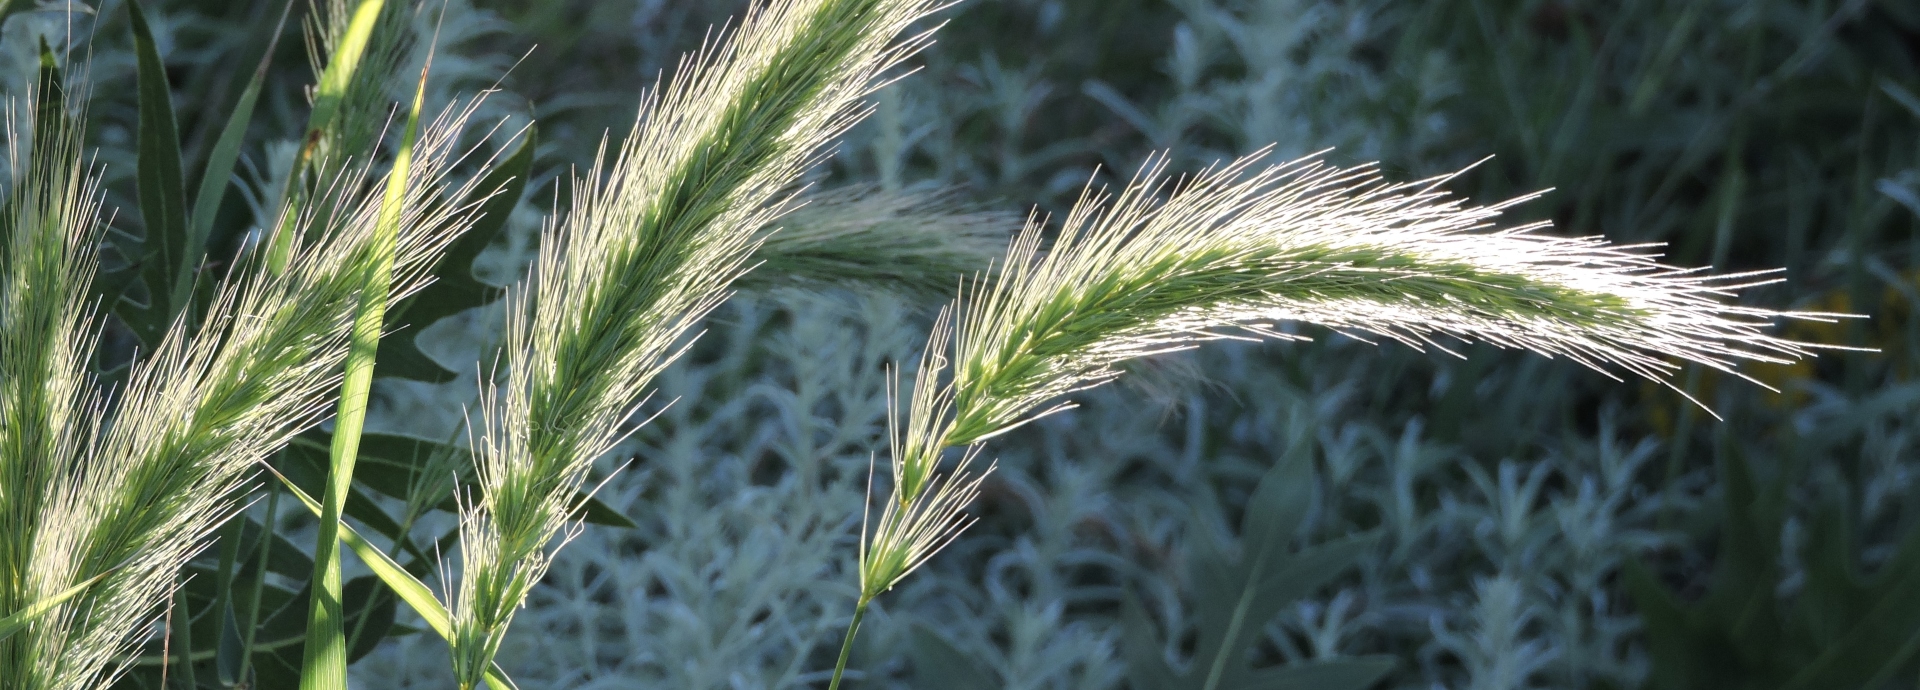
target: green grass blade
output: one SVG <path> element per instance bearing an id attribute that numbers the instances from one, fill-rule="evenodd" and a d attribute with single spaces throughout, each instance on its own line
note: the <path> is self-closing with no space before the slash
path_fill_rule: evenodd
<path id="1" fill-rule="evenodd" d="M 145 14 L 137 0 L 128 1 L 137 63 L 138 121 L 137 182 L 139 204 L 146 231 L 145 261 L 141 272 L 149 292 L 149 313 L 135 326 L 148 346 L 155 346 L 180 305 L 173 300 L 176 278 L 192 273 L 197 256 L 190 255 L 187 243 L 187 221 L 179 139 L 167 76 Z"/>
<path id="2" fill-rule="evenodd" d="M 195 657 L 195 647 L 192 634 L 192 617 L 185 590 L 183 588 L 175 590 L 173 612 L 169 627 L 172 640 L 172 646 L 183 661 L 178 664 L 182 684 L 189 689 L 198 688 L 197 676 L 192 661 Z"/>
<path id="3" fill-rule="evenodd" d="M 237 664 L 231 652 L 237 650 L 238 634 L 231 595 L 234 588 L 235 570 L 238 566 L 239 548 L 245 532 L 245 521 L 236 519 L 229 522 L 224 534 L 220 537 L 220 548 L 217 569 L 217 595 L 208 613 L 216 617 L 216 676 L 223 687 L 230 687 L 238 683 Z"/>
<path id="4" fill-rule="evenodd" d="M 306 146 L 313 147 L 320 134 L 330 125 L 339 111 L 348 89 L 355 79 L 363 57 L 385 5 L 385 0 L 361 0 L 356 7 L 341 42 L 329 58 L 315 91 L 313 110 L 310 116 Z"/>
<path id="5" fill-rule="evenodd" d="M 389 175 L 377 222 L 373 270 L 360 299 L 350 339 L 333 438 L 330 463 L 316 549 L 313 592 L 300 687 L 304 690 L 346 690 L 347 650 L 344 632 L 338 531 L 342 509 L 348 497 L 374 371 L 374 365 L 385 317 L 414 146 L 418 135 L 426 78 L 423 68 L 397 155 Z"/>
<path id="6" fill-rule="evenodd" d="M 89 587 L 111 574 L 112 569 L 97 575 L 54 596 L 44 599 L 26 607 L 4 618 L 0 618 L 0 640 L 5 640 L 48 613 L 64 602 L 82 593 Z"/>
<path id="7" fill-rule="evenodd" d="M 190 214 L 186 247 L 191 258 L 204 254 L 218 212 L 227 191 L 269 67 L 292 7 L 292 0 L 288 0 L 284 7 L 255 71 L 236 103 L 209 156 Z M 172 301 L 177 304 L 185 304 L 192 286 L 193 272 L 190 266 L 181 272 L 172 288 Z"/>
<path id="8" fill-rule="evenodd" d="M 288 259 L 285 248 L 291 245 L 286 240 L 294 230 L 302 205 L 299 182 L 341 110 L 350 89 L 357 77 L 368 47 L 385 7 L 385 0 L 360 0 L 332 53 L 315 88 L 307 130 L 283 195 L 286 200 L 278 222 L 273 246 L 277 249 L 268 256 L 268 267 L 277 272 L 284 268 Z"/>
<path id="9" fill-rule="evenodd" d="M 265 591 L 265 573 L 271 560 L 274 540 L 269 535 L 277 518 L 280 492 L 277 486 L 269 484 L 267 506 L 254 574 L 252 578 L 248 611 L 244 626 L 239 628 L 243 633 L 236 652 L 238 669 L 235 674 L 236 679 L 244 680 L 250 677 L 253 653 L 256 645 L 261 615 L 263 595 Z"/>
<path id="10" fill-rule="evenodd" d="M 531 124 L 521 137 L 516 149 L 481 181 L 466 203 L 478 205 L 473 228 L 450 244 L 436 268 L 436 280 L 417 293 L 395 304 L 391 313 L 392 320 L 406 318 L 412 327 L 405 330 L 390 326 L 389 331 L 399 331 L 382 340 L 375 374 L 439 383 L 454 380 L 455 373 L 446 370 L 419 350 L 414 340 L 422 328 L 457 313 L 492 302 L 501 292 L 498 288 L 475 279 L 471 270 L 474 259 L 504 231 L 511 213 L 525 191 L 538 143 L 537 129 Z"/>
<path id="11" fill-rule="evenodd" d="M 446 639 L 451 633 L 450 613 L 428 587 L 383 551 L 369 542 L 353 526 L 337 522 L 339 539 L 366 564 L 370 571 L 392 590 L 401 600 L 412 608 L 435 633 Z M 317 516 L 323 515 L 323 506 L 283 474 L 269 468 L 281 485 Z M 487 676 L 488 685 L 496 690 L 509 690 L 515 687 L 497 666 Z"/>

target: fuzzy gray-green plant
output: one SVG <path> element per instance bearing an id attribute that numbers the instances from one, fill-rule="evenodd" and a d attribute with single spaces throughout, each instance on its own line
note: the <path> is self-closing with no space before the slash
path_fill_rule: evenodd
<path id="1" fill-rule="evenodd" d="M 759 229 L 781 213 L 784 192 L 821 158 L 818 149 L 861 118 L 860 100 L 883 73 L 925 44 L 925 34 L 895 42 L 907 28 L 938 6 L 928 0 L 781 0 L 753 8 L 736 31 L 685 60 L 672 78 L 648 97 L 638 125 L 607 168 L 595 167 L 576 188 L 572 210 L 545 237 L 529 283 L 510 299 L 504 385 L 483 397 L 484 427 L 475 440 L 480 493 L 463 513 L 461 580 L 453 602 L 453 668 L 461 688 L 475 687 L 491 662 L 515 613 L 548 566 L 547 545 L 566 530 L 591 462 L 618 441 L 639 395 L 676 354 L 676 342 L 725 297 L 732 282 L 747 269 Z"/>

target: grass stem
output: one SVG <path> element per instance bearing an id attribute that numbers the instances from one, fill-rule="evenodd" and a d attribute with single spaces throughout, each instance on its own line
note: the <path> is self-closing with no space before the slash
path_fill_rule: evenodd
<path id="1" fill-rule="evenodd" d="M 395 162 L 389 174 L 376 229 L 373 266 L 367 284 L 361 294 L 351 332 L 330 455 L 330 464 L 316 549 L 313 596 L 311 600 L 301 690 L 345 690 L 346 684 L 347 649 L 343 627 L 342 578 L 340 569 L 339 520 L 351 486 L 381 336 L 390 295 L 389 291 L 407 198 L 407 184 L 424 95 L 426 73 L 423 69 Z"/>
<path id="2" fill-rule="evenodd" d="M 855 611 L 844 638 L 830 683 L 829 690 L 838 690 L 850 655 L 851 648 L 860 625 L 871 601 L 871 597 L 863 594 L 856 605 Z"/>

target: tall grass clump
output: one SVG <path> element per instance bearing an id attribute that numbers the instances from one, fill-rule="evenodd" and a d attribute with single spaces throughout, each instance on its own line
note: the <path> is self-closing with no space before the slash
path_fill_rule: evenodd
<path id="1" fill-rule="evenodd" d="M 441 192 L 458 122 L 446 121 L 423 136 L 418 166 L 407 172 L 410 211 L 380 234 L 381 195 L 369 192 L 364 164 L 349 169 L 322 196 L 332 213 L 300 212 L 290 233 L 271 239 L 261 253 L 286 257 L 279 271 L 258 260 L 242 261 L 199 319 L 176 319 L 157 348 L 134 365 L 123 388 L 108 401 L 93 397 L 84 366 L 91 340 L 85 288 L 94 264 L 90 251 L 99 231 L 96 194 L 71 129 L 35 149 L 33 166 L 16 169 L 10 239 L 7 361 L 23 368 L 6 376 L 21 397 L 9 404 L 7 465 L 36 471 L 10 473 L 1 490 L 12 514 L 5 529 L 10 611 L 85 583 L 99 580 L 6 641 L 0 672 L 12 688 L 80 688 L 109 684 L 120 675 L 177 585 L 177 574 L 216 527 L 240 509 L 238 490 L 261 463 L 296 433 L 320 421 L 338 383 L 355 306 L 373 281 L 402 295 L 418 287 L 436 254 L 463 226 L 454 208 L 419 203 Z M 41 109 L 39 118 L 59 118 L 60 112 Z"/>
<path id="2" fill-rule="evenodd" d="M 862 117 L 861 99 L 884 72 L 925 44 L 926 33 L 896 43 L 895 37 L 939 6 L 927 0 L 778 0 L 752 9 L 734 32 L 684 60 L 672 78 L 648 96 L 639 122 L 607 168 L 597 166 L 575 185 L 572 210 L 546 233 L 528 283 L 510 301 L 502 385 L 483 396 L 483 428 L 475 442 L 480 494 L 463 512 L 461 577 L 452 608 L 454 671 L 461 688 L 475 687 L 497 652 L 512 617 L 548 567 L 547 544 L 566 530 L 591 463 L 617 443 L 641 392 L 677 353 L 676 343 L 725 297 L 730 286 L 748 267 L 759 229 L 780 213 L 790 187 L 820 159 L 819 149 Z"/>

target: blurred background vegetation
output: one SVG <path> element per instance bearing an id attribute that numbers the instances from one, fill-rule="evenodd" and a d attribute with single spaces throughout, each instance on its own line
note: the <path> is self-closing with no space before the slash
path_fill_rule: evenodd
<path id="1" fill-rule="evenodd" d="M 1669 262 L 1726 272 L 1781 268 L 1784 282 L 1742 293 L 1752 304 L 1862 313 L 1872 318 L 1793 328 L 1794 337 L 1879 351 L 1831 353 L 1810 364 L 1750 371 L 1779 392 L 1709 371 L 1687 370 L 1669 388 L 1612 380 L 1568 362 L 1476 345 L 1427 354 L 1303 328 L 1313 343 L 1222 344 L 1141 364 L 1127 385 L 1078 396 L 1083 406 L 1000 440 L 977 527 L 877 608 L 854 656 L 856 688 L 1047 688 L 1400 688 L 1920 688 L 1920 198 L 1920 5 L 1902 0 L 971 0 L 941 15 L 950 22 L 914 73 L 878 95 L 876 116 L 848 137 L 819 184 L 941 191 L 985 211 L 1062 213 L 1086 182 L 1122 179 L 1155 150 L 1190 170 L 1271 144 L 1285 157 L 1321 151 L 1335 163 L 1377 161 L 1396 180 L 1460 173 L 1447 187 L 1480 203 L 1552 187 L 1509 219 L 1554 221 L 1558 232 L 1666 244 Z M 742 688 L 822 686 L 856 589 L 849 570 L 870 453 L 884 451 L 886 363 L 914 361 L 938 296 L 772 286 L 745 293 L 718 314 L 696 350 L 662 378 L 666 411 L 623 448 L 636 461 L 599 494 L 639 527 L 592 527 L 563 553 L 503 649 L 500 662 L 527 688 Z M 563 173 L 590 163 L 605 131 L 629 128 L 641 91 L 745 0 L 453 0 L 416 21 L 425 36 L 440 26 L 433 90 L 440 101 L 498 84 L 492 115 L 541 125 L 536 178 L 506 237 L 476 262 L 476 275 L 499 285 L 516 280 Z M 189 170 L 207 151 L 279 8 L 271 2 L 167 0 L 150 10 L 174 81 Z M 110 0 L 91 7 L 93 116 L 104 159 L 130 149 L 135 113 L 124 9 Z M 443 440 L 472 392 L 472 376 L 441 385 L 388 381 L 378 390 L 375 429 Z M 284 42 L 254 138 L 287 142 L 246 152 L 250 180 L 287 166 L 309 78 L 296 41 Z M 439 688 L 447 675 L 431 635 L 409 634 L 404 613 L 394 635 L 353 667 L 359 687 Z M 485 307 L 426 327 L 422 347 L 450 362 L 471 361 L 498 325 Z M 6 23 L 5 89 L 19 94 L 35 58 L 25 33 L 68 16 L 17 0 Z M 1255 537 L 1299 549 L 1294 565 L 1263 571 L 1238 557 Z M 108 160 L 111 205 L 133 209 L 132 160 Z M 227 213 L 243 223 L 259 194 L 232 196 Z M 1296 492 L 1254 491 L 1263 477 L 1282 472 Z"/>

